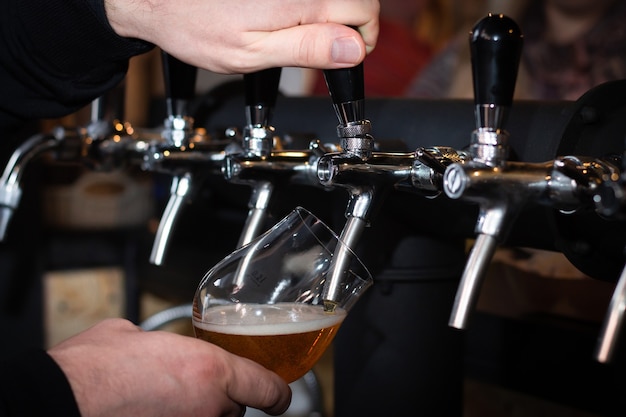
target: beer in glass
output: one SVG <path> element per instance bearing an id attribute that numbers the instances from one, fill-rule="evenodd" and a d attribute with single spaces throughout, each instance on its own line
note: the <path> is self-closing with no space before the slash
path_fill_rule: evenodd
<path id="1" fill-rule="evenodd" d="M 248 244 L 236 250 L 207 272 L 197 289 L 193 303 L 193 325 L 197 337 L 217 345 L 233 353 L 253 360 L 278 374 L 289 383 L 298 379 L 310 370 L 331 343 L 350 308 L 372 283 L 371 275 L 355 254 L 343 244 L 334 232 L 313 214 L 301 208 L 297 208 L 274 227 Z M 332 277 L 336 289 L 331 309 L 327 308 L 329 300 L 324 300 L 324 287 Z M 333 255 L 340 250 L 345 261 L 347 252 L 349 262 L 341 262 L 341 272 L 333 261 Z"/>

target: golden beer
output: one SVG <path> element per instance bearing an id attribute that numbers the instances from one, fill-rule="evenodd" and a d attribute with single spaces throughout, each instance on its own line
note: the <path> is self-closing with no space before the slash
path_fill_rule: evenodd
<path id="1" fill-rule="evenodd" d="M 286 382 L 290 383 L 298 379 L 311 369 L 330 344 L 346 315 L 346 311 L 340 308 L 331 313 L 325 312 L 324 307 L 298 303 L 256 304 L 237 303 L 220 306 L 215 306 L 205 309 L 203 316 L 194 310 L 193 323 L 196 337 L 215 344 L 234 354 L 251 359 L 280 375 Z"/>

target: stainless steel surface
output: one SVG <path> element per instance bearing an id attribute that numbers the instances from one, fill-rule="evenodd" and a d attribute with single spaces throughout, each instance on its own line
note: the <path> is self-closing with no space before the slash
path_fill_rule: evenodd
<path id="1" fill-rule="evenodd" d="M 170 197 L 161 218 L 154 240 L 150 256 L 150 262 L 155 265 L 162 265 L 172 234 L 182 206 L 185 202 L 192 188 L 192 176 L 188 173 L 181 176 L 176 176 L 172 178 Z"/>
<path id="2" fill-rule="evenodd" d="M 607 313 L 598 337 L 598 342 L 594 354 L 596 360 L 602 363 L 610 362 L 615 353 L 618 342 L 624 326 L 624 312 L 626 308 L 626 266 L 619 279 L 610 302 Z"/>
<path id="3" fill-rule="evenodd" d="M 267 210 L 274 187 L 272 183 L 268 181 L 259 181 L 254 184 L 251 196 L 248 204 L 249 206 L 249 211 L 237 245 L 237 247 L 243 246 L 251 241 L 257 236 L 263 232 L 263 228 L 267 213 Z"/>
<path id="4" fill-rule="evenodd" d="M 339 103 L 333 105 L 336 115 L 339 121 L 340 125 L 347 125 L 351 122 L 360 121 L 364 120 L 364 100 L 353 100 Z"/>
<path id="5" fill-rule="evenodd" d="M 344 244 L 339 244 L 336 251 L 333 255 L 333 264 L 332 271 L 323 288 L 322 295 L 325 304 L 329 301 L 331 306 L 338 299 L 338 295 L 340 291 L 339 283 L 342 282 L 341 276 L 349 271 L 349 266 L 353 258 L 353 253 L 351 249 L 356 246 L 367 223 L 364 219 L 356 216 L 349 216 L 339 237 L 340 241 Z"/>
<path id="6" fill-rule="evenodd" d="M 60 139 L 52 135 L 36 134 L 23 143 L 12 153 L 0 179 L 0 205 L 2 208 L 0 211 L 0 241 L 4 240 L 12 217 L 19 204 L 22 194 L 20 183 L 25 167 L 32 159 L 57 146 Z"/>
<path id="7" fill-rule="evenodd" d="M 449 321 L 449 326 L 459 329 L 463 329 L 467 326 L 470 316 L 472 310 L 475 306 L 481 284 L 484 279 L 486 270 L 492 258 L 497 246 L 497 240 L 493 235 L 485 234 L 479 234 L 468 258 L 453 305 L 451 315 Z"/>
<path id="8" fill-rule="evenodd" d="M 505 131 L 482 127 L 475 130 L 472 134 L 469 152 L 473 161 L 489 166 L 500 166 L 504 164 L 508 158 L 509 154 L 508 139 L 508 135 Z"/>
<path id="9" fill-rule="evenodd" d="M 491 128 L 495 130 L 499 130 L 503 129 L 510 110 L 510 108 L 506 106 L 498 105 L 491 103 L 482 103 L 480 104 L 476 104 L 474 110 L 475 120 L 475 124 L 478 129 L 483 128 Z"/>

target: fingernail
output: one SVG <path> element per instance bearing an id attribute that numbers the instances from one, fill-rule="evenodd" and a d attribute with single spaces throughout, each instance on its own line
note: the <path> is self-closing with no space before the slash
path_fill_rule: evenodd
<path id="1" fill-rule="evenodd" d="M 343 37 L 335 40 L 332 45 L 331 52 L 331 57 L 334 62 L 339 63 L 346 63 L 350 64 L 352 63 L 356 64 L 360 58 L 361 52 L 360 45 L 354 37 Z"/>

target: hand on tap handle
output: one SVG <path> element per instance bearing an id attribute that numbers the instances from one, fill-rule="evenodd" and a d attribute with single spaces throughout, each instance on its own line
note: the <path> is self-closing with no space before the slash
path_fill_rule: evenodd
<path id="1" fill-rule="evenodd" d="M 364 86 L 363 63 L 354 67 L 323 71 L 325 79 L 339 123 L 337 131 L 341 146 L 345 152 L 364 158 L 368 158 L 373 150 L 374 146 L 373 138 L 370 136 L 371 124 L 364 116 Z"/>

